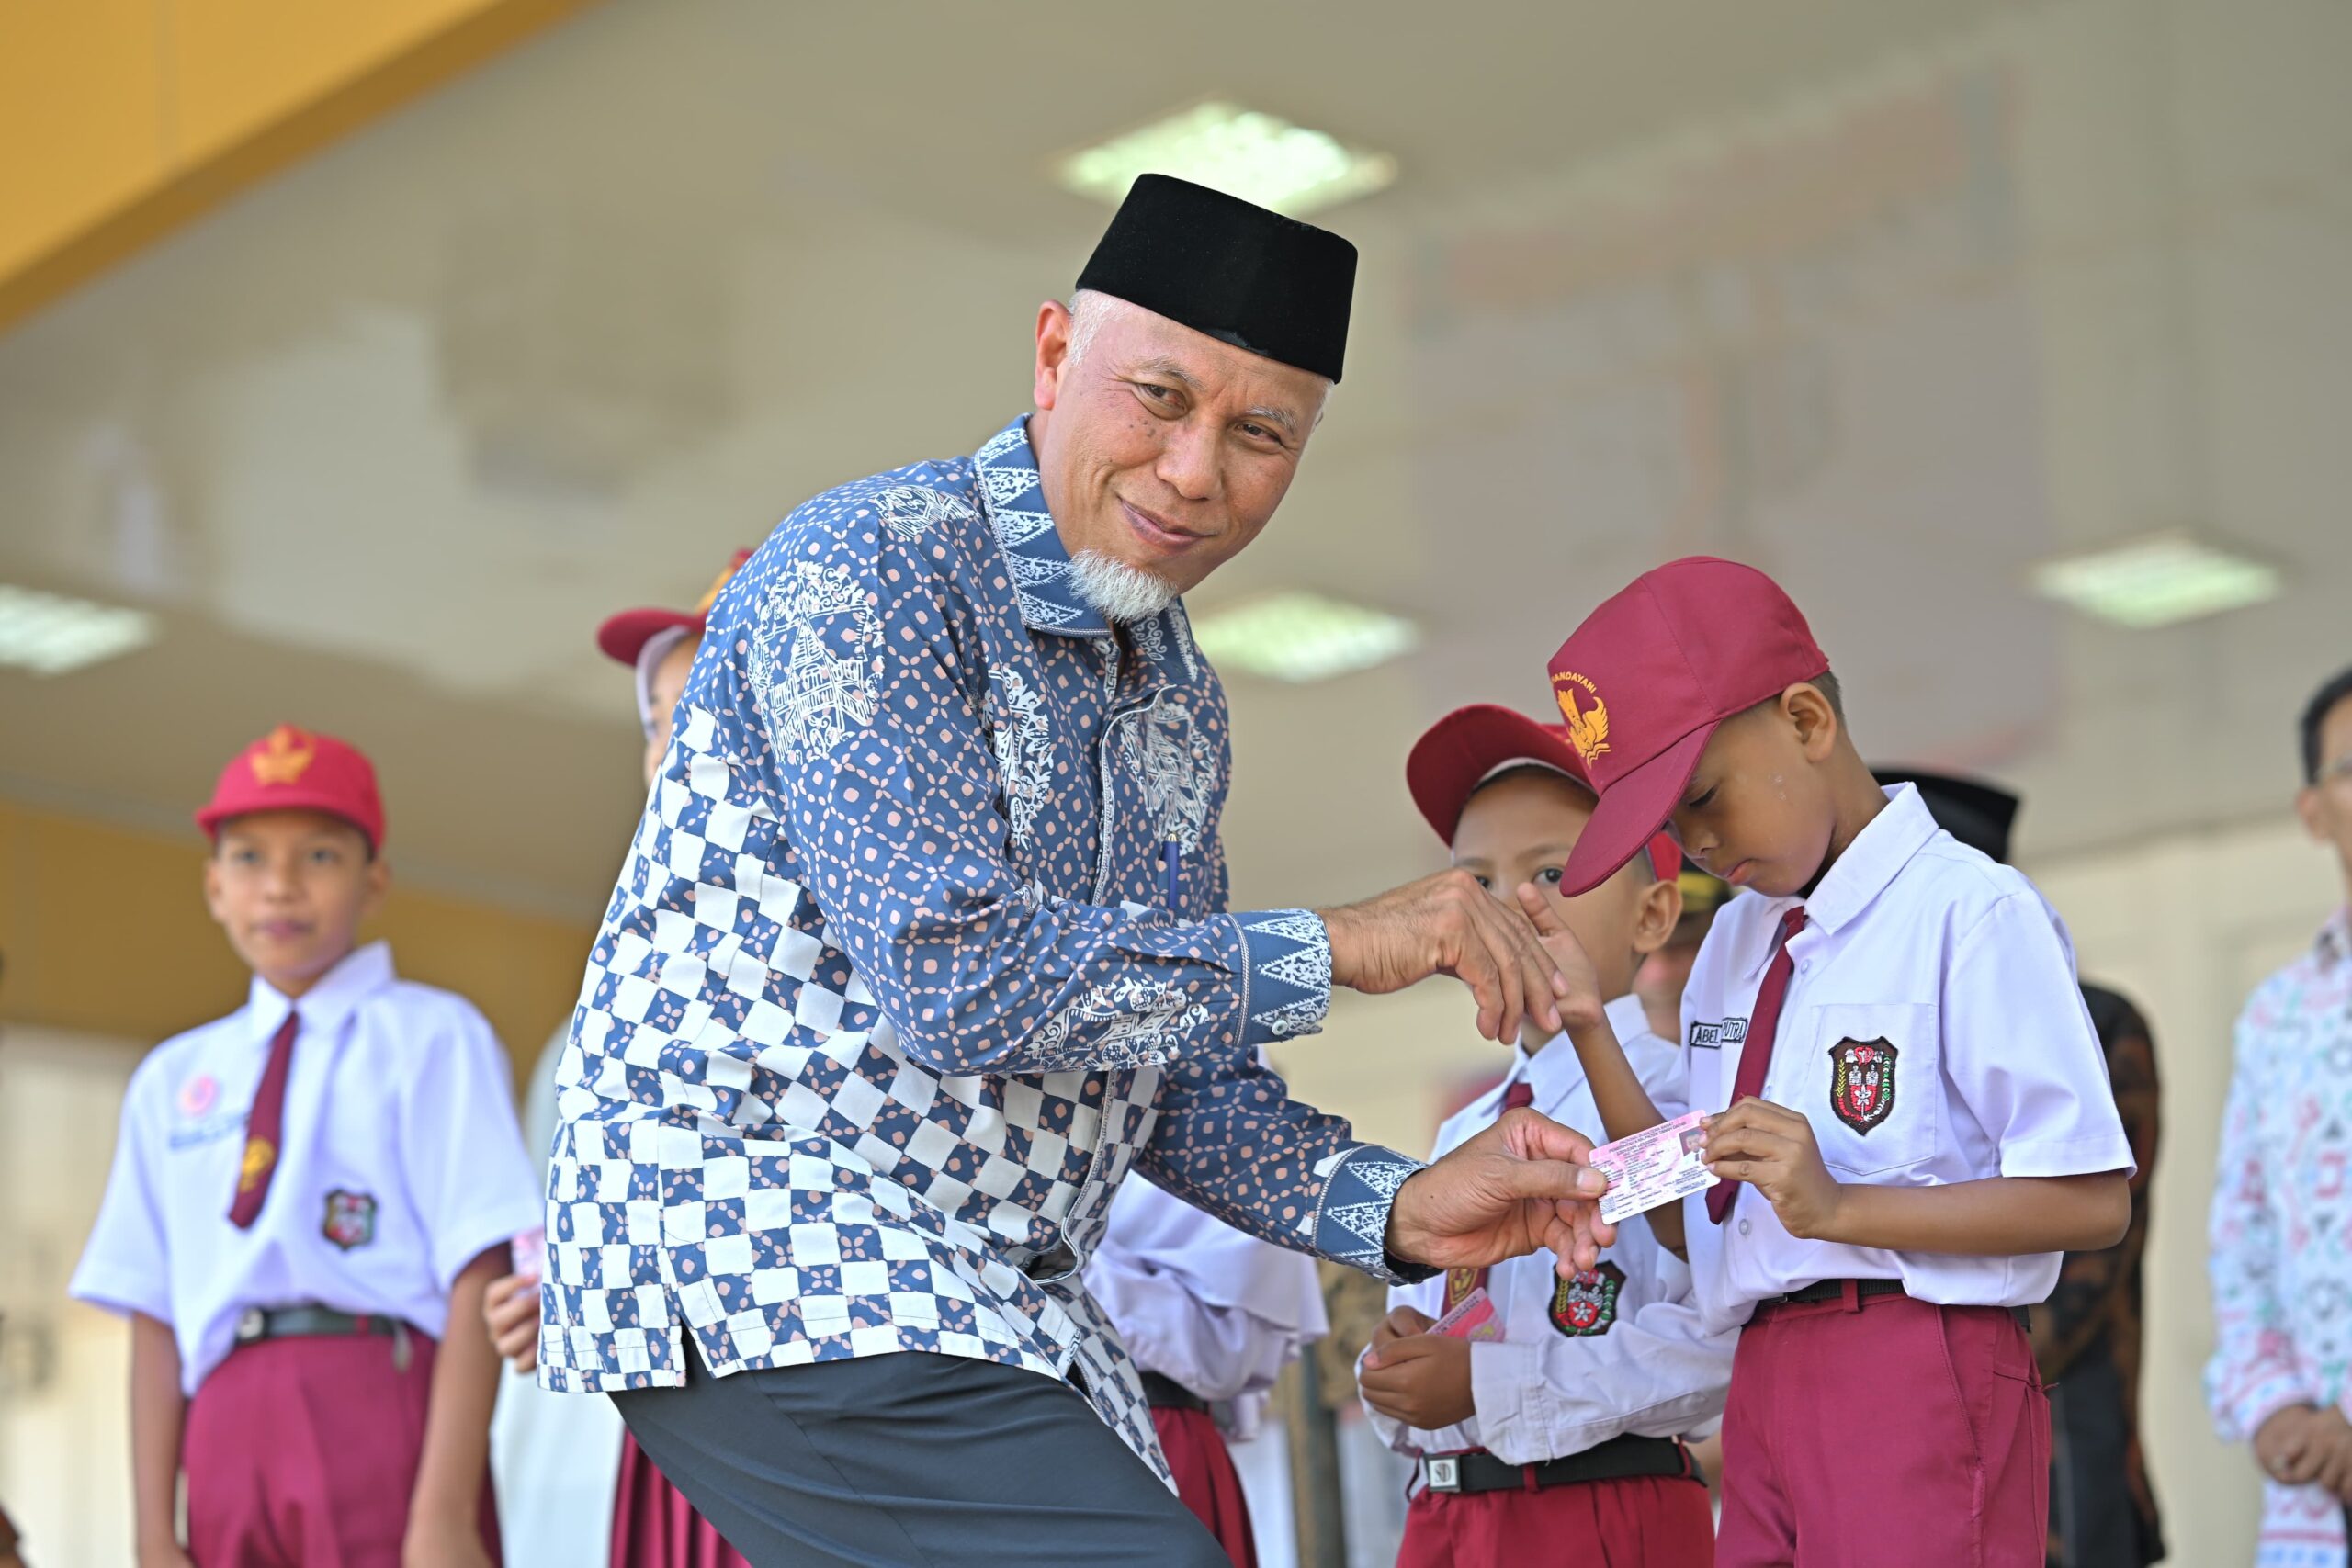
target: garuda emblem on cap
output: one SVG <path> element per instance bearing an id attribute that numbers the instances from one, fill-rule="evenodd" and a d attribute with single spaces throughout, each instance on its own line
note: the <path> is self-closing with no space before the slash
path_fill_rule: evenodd
<path id="1" fill-rule="evenodd" d="M 274 728 L 250 758 L 250 767 L 256 783 L 263 785 L 290 784 L 297 782 L 313 761 L 317 750 L 315 739 L 305 732 L 282 724 Z"/>
<path id="2" fill-rule="evenodd" d="M 1608 741 L 1610 724 L 1608 710 L 1589 678 L 1565 671 L 1553 675 L 1555 697 L 1564 718 L 1570 741 L 1588 768 L 1611 750 Z M 1590 708 L 1580 710 L 1575 693 L 1579 686 L 1590 697 Z"/>

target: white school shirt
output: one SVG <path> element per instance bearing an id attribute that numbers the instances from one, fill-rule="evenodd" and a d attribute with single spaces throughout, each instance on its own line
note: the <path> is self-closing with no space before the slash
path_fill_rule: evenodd
<path id="1" fill-rule="evenodd" d="M 1578 1453 L 1621 1435 L 1679 1437 L 1692 1433 L 1723 1411 L 1737 1331 L 1708 1333 L 1691 1302 L 1690 1271 L 1637 1217 L 1624 1222 L 1596 1269 L 1562 1282 L 1548 1250 L 1492 1266 L 1487 1283 L 1506 1337 L 1471 1345 L 1473 1417 L 1438 1431 L 1417 1430 L 1365 1406 L 1374 1428 L 1398 1451 L 1437 1453 L 1482 1448 L 1509 1464 L 1532 1464 Z M 1432 1159 L 1489 1128 L 1500 1113 L 1510 1084 L 1525 1080 L 1533 1091 L 1531 1107 L 1598 1140 L 1605 1139 L 1596 1102 L 1575 1047 L 1563 1035 L 1531 1055 L 1517 1051 L 1505 1079 L 1442 1123 Z M 1630 1064 L 1663 1115 L 1679 1115 L 1684 1100 L 1681 1061 L 1674 1046 L 1650 1032 L 1639 998 L 1628 995 L 1605 1010 Z M 1389 1306 L 1410 1305 L 1435 1319 L 1444 1312 L 1446 1275 L 1389 1290 Z"/>
<path id="2" fill-rule="evenodd" d="M 1266 1396 L 1284 1366 L 1329 1329 L 1314 1258 L 1251 1237 L 1162 1190 L 1139 1174 L 1129 1173 L 1112 1201 L 1104 1235 L 1086 1265 L 1083 1280 L 1140 1369 L 1165 1376 L 1208 1403 L 1233 1405 L 1220 1414 L 1220 1426 L 1242 1439 L 1254 1435 Z"/>
<path id="3" fill-rule="evenodd" d="M 69 1292 L 115 1313 L 140 1313 L 172 1325 L 189 1395 L 233 1348 L 236 1323 L 246 1310 L 314 1303 L 350 1313 L 397 1316 L 437 1339 L 446 1328 L 447 1294 L 458 1274 L 481 1252 L 539 1223 L 541 1193 L 515 1124 L 506 1057 L 483 1017 L 460 997 L 395 976 L 389 947 L 379 942 L 347 955 L 296 1003 L 255 977 L 243 1009 L 164 1043 L 140 1065 L 128 1087 L 107 1191 Z M 228 1220 L 242 1160 L 246 1119 L 276 1033 L 291 1007 L 301 1015 L 285 1093 L 280 1154 L 262 1211 L 248 1230 Z"/>
<path id="4" fill-rule="evenodd" d="M 1841 1182 L 1918 1188 L 1999 1177 L 2044 1178 L 2134 1169 L 2063 923 L 2029 879 L 1938 829 L 1914 786 L 1903 784 L 1804 899 L 1741 894 L 1719 911 L 1694 965 L 1682 1005 L 1692 1107 L 1718 1112 L 1730 1105 L 1749 1018 L 1787 910 L 1803 901 L 1807 923 L 1788 945 L 1795 965 L 1760 1097 L 1806 1116 L 1830 1174 Z M 1867 1248 L 1791 1237 L 1760 1191 L 1741 1190 L 1724 1225 L 1708 1220 L 1704 1190 L 1684 1200 L 1689 1256 L 1706 1323 L 1717 1329 L 1739 1326 L 1759 1301 L 1826 1279 L 1898 1279 L 1911 1297 L 1941 1304 L 2033 1305 L 2048 1298 L 2064 1254 L 1977 1257 Z M 1875 1084 L 1855 1071 L 1846 1043 L 1876 1047 L 1886 1075 Z"/>

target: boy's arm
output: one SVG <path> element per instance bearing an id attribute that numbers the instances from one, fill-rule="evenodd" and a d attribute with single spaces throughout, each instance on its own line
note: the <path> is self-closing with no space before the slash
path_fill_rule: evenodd
<path id="1" fill-rule="evenodd" d="M 1717 1177 L 1748 1182 L 1771 1202 L 1783 1227 L 1794 1237 L 1870 1248 L 1982 1256 L 2098 1250 L 2120 1241 L 2131 1220 L 2126 1171 L 2046 1177 L 1998 1177 L 1931 1187 L 1901 1188 L 1839 1182 L 1828 1172 L 1807 1119 L 1783 1107 L 1750 1097 L 1706 1122 L 1705 1158 Z"/>
<path id="2" fill-rule="evenodd" d="M 136 1553 L 141 1568 L 192 1568 L 192 1562 L 182 1549 L 177 1533 L 177 1491 L 186 1405 L 181 1385 L 181 1364 L 171 1325 L 142 1313 L 130 1314 L 131 1450 Z"/>
<path id="3" fill-rule="evenodd" d="M 1631 1065 L 1607 1017 L 1595 972 L 1588 955 L 1559 918 L 1552 900 L 1529 883 L 1517 889 L 1518 902 L 1534 926 L 1543 945 L 1568 982 L 1568 994 L 1559 1004 L 1565 1031 L 1580 1061 L 1601 1119 L 1605 1142 L 1611 1143 L 1659 1124 L 1666 1119 Z M 1687 1256 L 1680 1203 L 1668 1203 L 1649 1211 L 1645 1217 L 1659 1244 L 1678 1258 Z"/>
<path id="4" fill-rule="evenodd" d="M 459 1273 L 450 1292 L 447 1331 L 433 1369 L 424 1436 L 403 1546 L 403 1563 L 411 1568 L 487 1568 L 491 1562 L 479 1532 L 479 1515 L 488 1454 L 488 1430 L 496 1393 L 499 1361 L 482 1325 L 483 1296 L 491 1281 L 509 1272 L 510 1248 L 502 1245 L 484 1251 Z"/>

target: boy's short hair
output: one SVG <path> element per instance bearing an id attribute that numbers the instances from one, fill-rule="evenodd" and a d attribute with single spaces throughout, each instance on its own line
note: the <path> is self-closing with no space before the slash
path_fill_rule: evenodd
<path id="1" fill-rule="evenodd" d="M 2340 703 L 2352 698 L 2352 668 L 2346 668 L 2321 685 L 2303 708 L 2299 725 L 2304 784 L 2317 784 L 2324 760 L 2321 754 L 2322 732 L 2326 718 Z"/>
<path id="2" fill-rule="evenodd" d="M 1589 803 L 1597 804 L 1597 798 L 1587 785 L 1558 769 L 1541 762 L 1530 761 L 1504 768 L 1480 780 L 1472 789 L 1464 805 L 1489 788 L 1505 781 L 1523 777 L 1544 777 L 1569 784 L 1574 792 Z M 1649 854 L 1639 854 L 1630 863 L 1637 868 L 1636 880 L 1644 886 L 1661 879 L 1656 861 Z"/>

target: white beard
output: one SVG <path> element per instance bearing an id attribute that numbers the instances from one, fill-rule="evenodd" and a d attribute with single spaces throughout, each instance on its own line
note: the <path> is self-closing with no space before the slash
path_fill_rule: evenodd
<path id="1" fill-rule="evenodd" d="M 1081 551 L 1070 561 L 1073 584 L 1080 596 L 1113 625 L 1129 625 L 1152 619 L 1167 610 L 1180 595 L 1177 588 L 1149 572 L 1095 551 Z"/>

